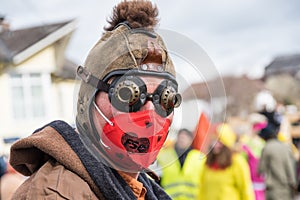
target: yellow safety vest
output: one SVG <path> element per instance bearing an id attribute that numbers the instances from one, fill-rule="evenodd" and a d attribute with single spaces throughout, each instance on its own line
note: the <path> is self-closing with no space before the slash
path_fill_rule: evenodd
<path id="1" fill-rule="evenodd" d="M 180 163 L 177 156 L 176 152 L 173 148 L 169 148 L 161 151 L 158 157 L 158 163 L 162 170 L 161 185 L 170 196 L 175 200 L 184 200 L 188 199 L 189 200 L 198 199 L 199 191 L 200 173 L 203 167 L 204 161 L 205 163 L 203 154 L 199 151 L 194 149 L 189 152 L 184 163 L 182 168 L 180 167 Z"/>

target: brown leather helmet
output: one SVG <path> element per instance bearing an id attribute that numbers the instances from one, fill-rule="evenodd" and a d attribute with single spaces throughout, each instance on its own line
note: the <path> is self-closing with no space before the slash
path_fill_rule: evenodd
<path id="1" fill-rule="evenodd" d="M 129 71 L 134 71 L 138 74 L 149 74 L 162 77 L 170 78 L 175 80 L 175 69 L 162 38 L 155 32 L 140 28 L 132 29 L 125 23 L 120 23 L 114 30 L 106 32 L 90 51 L 83 66 L 78 66 L 77 73 L 82 79 L 80 86 L 78 97 L 76 123 L 78 129 L 81 134 L 87 135 L 93 141 L 99 141 L 98 134 L 94 133 L 91 117 L 90 109 L 96 93 L 99 90 L 106 90 L 106 83 L 111 77 L 123 75 Z M 148 60 L 157 62 L 162 64 L 154 69 L 143 64 Z"/>

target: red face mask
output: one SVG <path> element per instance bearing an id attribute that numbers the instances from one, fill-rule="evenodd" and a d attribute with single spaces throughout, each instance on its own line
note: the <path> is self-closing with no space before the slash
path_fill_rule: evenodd
<path id="1" fill-rule="evenodd" d="M 103 127 L 103 131 L 100 137 L 105 146 L 104 150 L 114 164 L 132 172 L 136 172 L 146 168 L 154 162 L 167 137 L 171 122 L 168 118 L 164 118 L 159 115 L 153 110 L 147 110 L 117 115 L 109 120 L 113 123 L 113 127 L 108 123 Z"/>

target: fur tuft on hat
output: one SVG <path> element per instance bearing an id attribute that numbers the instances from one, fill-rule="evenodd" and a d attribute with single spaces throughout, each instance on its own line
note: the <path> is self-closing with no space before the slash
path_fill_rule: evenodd
<path id="1" fill-rule="evenodd" d="M 157 24 L 159 20 L 158 21 L 157 15 L 158 17 L 158 10 L 156 6 L 152 5 L 151 1 L 143 0 L 138 0 L 126 1 L 122 2 L 114 7 L 112 15 L 108 20 L 109 26 L 108 26 L 103 29 L 107 31 L 112 31 L 117 25 L 123 22 L 127 22 L 130 27 L 135 29 L 136 28 L 141 28 L 148 29 L 152 30 Z"/>

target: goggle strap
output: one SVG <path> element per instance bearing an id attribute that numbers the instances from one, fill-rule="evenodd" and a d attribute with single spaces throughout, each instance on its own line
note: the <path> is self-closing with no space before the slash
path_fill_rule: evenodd
<path id="1" fill-rule="evenodd" d="M 98 84 L 97 82 L 96 88 L 98 88 L 98 89 L 107 93 L 110 85 L 104 82 L 102 81 L 104 80 L 99 80 L 98 78 Z"/>
<path id="2" fill-rule="evenodd" d="M 171 81 L 177 85 L 178 85 L 176 80 L 174 76 L 171 74 L 167 72 L 158 72 L 145 70 L 135 69 L 129 69 L 131 70 L 125 69 L 117 69 L 119 70 L 115 70 L 106 75 L 103 79 L 104 82 L 108 81 L 111 77 L 117 76 L 121 76 L 125 75 L 130 76 L 130 75 L 137 76 L 154 76 L 159 77 L 170 80 Z"/>
<path id="3" fill-rule="evenodd" d="M 85 67 L 79 66 L 78 66 L 77 70 L 77 74 L 85 83 L 89 84 L 102 91 L 107 92 L 108 92 L 109 86 L 109 84 L 108 84 L 102 80 L 98 79 L 97 77 L 93 76 L 91 72 L 88 71 Z"/>

